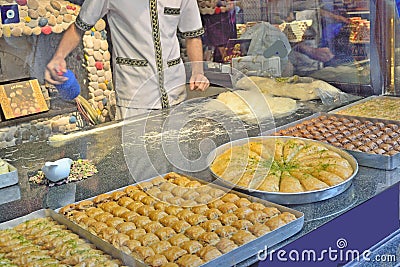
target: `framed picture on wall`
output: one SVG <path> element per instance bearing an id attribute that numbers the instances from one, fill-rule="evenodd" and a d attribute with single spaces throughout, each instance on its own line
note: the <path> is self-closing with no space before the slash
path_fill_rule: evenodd
<path id="1" fill-rule="evenodd" d="M 49 110 L 43 95 L 41 91 L 40 86 L 37 79 L 31 78 L 24 79 L 16 80 L 5 82 L 0 83 L 0 101 L 1 109 L 6 120 L 15 118 L 22 117 L 47 111 Z"/>

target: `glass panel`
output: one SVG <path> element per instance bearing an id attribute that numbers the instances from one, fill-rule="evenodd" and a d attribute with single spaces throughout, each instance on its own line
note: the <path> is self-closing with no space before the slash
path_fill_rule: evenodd
<path id="1" fill-rule="evenodd" d="M 220 14 L 216 15 L 211 6 L 208 13 L 203 12 L 202 16 L 205 22 L 206 32 L 205 43 L 209 50 L 214 49 L 214 61 L 225 63 L 218 55 L 221 51 L 230 52 L 233 38 L 251 39 L 251 45 L 240 51 L 242 56 L 246 54 L 250 55 L 279 56 L 281 60 L 280 65 L 281 71 L 274 74 L 279 73 L 283 76 L 290 76 L 294 75 L 309 76 L 335 83 L 342 84 L 371 85 L 370 56 L 370 20 L 370 0 L 244 0 L 240 1 L 219 1 L 215 9 Z M 231 31 L 232 23 L 236 25 L 237 35 Z M 218 17 L 227 20 L 217 19 L 212 23 L 206 20 Z M 277 39 L 284 41 L 276 43 Z M 236 18 L 231 17 L 233 12 Z"/>

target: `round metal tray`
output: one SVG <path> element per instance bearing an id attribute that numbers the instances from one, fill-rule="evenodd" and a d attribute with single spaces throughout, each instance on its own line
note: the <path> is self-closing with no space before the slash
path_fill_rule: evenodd
<path id="1" fill-rule="evenodd" d="M 216 178 L 224 185 L 230 188 L 235 188 L 252 195 L 273 202 L 280 204 L 302 204 L 320 201 L 331 198 L 343 192 L 350 187 L 352 180 L 358 172 L 358 163 L 354 157 L 342 149 L 317 141 L 303 138 L 295 137 L 281 136 L 277 137 L 273 136 L 262 136 L 260 137 L 253 137 L 236 140 L 222 145 L 213 150 L 207 157 L 207 162 L 211 173 Z M 286 142 L 290 139 L 297 139 L 302 140 L 307 144 L 315 143 L 327 147 L 328 149 L 337 153 L 349 162 L 353 169 L 353 174 L 346 180 L 341 183 L 331 187 L 319 190 L 310 191 L 295 193 L 286 193 L 262 191 L 241 186 L 240 186 L 228 181 L 217 175 L 211 170 L 211 165 L 215 158 L 231 147 L 243 145 L 249 142 L 255 142 L 270 139 L 285 139 Z"/>

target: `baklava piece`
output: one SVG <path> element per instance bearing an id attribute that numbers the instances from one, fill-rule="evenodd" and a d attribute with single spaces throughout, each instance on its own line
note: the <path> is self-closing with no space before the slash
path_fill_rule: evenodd
<path id="1" fill-rule="evenodd" d="M 210 196 L 214 198 L 218 198 L 224 195 L 226 193 L 222 190 L 217 188 L 211 188 L 209 192 L 208 192 Z"/>
<path id="2" fill-rule="evenodd" d="M 177 186 L 169 182 L 164 182 L 166 183 L 161 184 L 159 188 L 161 191 L 170 192 L 175 188 L 177 187 Z"/>
<path id="3" fill-rule="evenodd" d="M 197 188 L 202 186 L 202 184 L 200 182 L 196 181 L 189 181 L 185 186 L 185 187 L 190 188 Z"/>
<path id="4" fill-rule="evenodd" d="M 156 202 L 156 200 L 151 196 L 149 195 L 141 199 L 141 202 L 146 205 L 151 206 L 155 204 Z"/>
<path id="5" fill-rule="evenodd" d="M 155 210 L 153 206 L 150 206 L 145 204 L 145 205 L 138 207 L 136 211 L 137 213 L 143 216 L 148 216 L 150 212 Z"/>
<path id="6" fill-rule="evenodd" d="M 205 232 L 198 236 L 198 240 L 203 246 L 210 245 L 215 245 L 220 239 L 218 235 L 214 232 Z"/>
<path id="7" fill-rule="evenodd" d="M 131 239 L 130 238 L 128 235 L 121 233 L 116 233 L 118 234 L 114 234 L 111 238 L 111 244 L 115 247 L 119 249 L 124 246 L 127 241 Z"/>
<path id="8" fill-rule="evenodd" d="M 157 177 L 151 180 L 152 184 L 155 186 L 159 186 L 167 181 L 162 177 L 160 176 Z"/>
<path id="9" fill-rule="evenodd" d="M 141 201 L 141 199 L 142 199 L 147 196 L 148 196 L 147 194 L 141 191 L 136 191 L 138 192 L 133 193 L 131 197 L 132 197 L 133 200 L 137 201 Z"/>
<path id="10" fill-rule="evenodd" d="M 223 213 L 219 210 L 215 208 L 211 208 L 207 210 L 202 213 L 210 220 L 218 219 L 222 214 Z"/>
<path id="11" fill-rule="evenodd" d="M 225 226 L 223 226 L 218 228 L 215 232 L 216 233 L 222 238 L 229 238 L 235 233 L 239 230 L 234 227 L 229 225 Z"/>
<path id="12" fill-rule="evenodd" d="M 144 262 L 150 266 L 156 267 L 160 267 L 167 263 L 169 263 L 168 262 L 167 258 L 164 255 L 160 255 L 156 254 L 156 255 L 148 257 Z"/>
<path id="13" fill-rule="evenodd" d="M 165 209 L 168 205 L 166 203 L 162 202 L 158 202 L 154 204 L 154 208 L 157 210 L 164 211 Z"/>
<path id="14" fill-rule="evenodd" d="M 101 230 L 108 227 L 105 223 L 101 222 L 96 222 L 92 224 L 88 227 L 88 231 L 92 233 L 93 234 L 97 235 Z"/>
<path id="15" fill-rule="evenodd" d="M 123 247 L 121 247 L 121 250 L 127 253 L 127 254 L 131 254 L 134 250 L 134 248 L 141 246 L 141 243 L 137 240 L 133 240 L 131 239 L 125 242 Z"/>
<path id="16" fill-rule="evenodd" d="M 255 202 L 254 202 L 252 203 L 248 206 L 248 207 L 254 210 L 261 210 L 265 209 L 265 206 L 263 204 Z"/>
<path id="17" fill-rule="evenodd" d="M 149 212 L 149 213 L 148 217 L 152 220 L 154 221 L 158 221 L 162 218 L 168 215 L 166 212 L 158 210 L 153 211 Z"/>
<path id="18" fill-rule="evenodd" d="M 238 247 L 233 241 L 227 238 L 223 238 L 216 244 L 216 248 L 224 254 L 229 252 Z"/>
<path id="19" fill-rule="evenodd" d="M 162 241 L 161 241 L 154 243 L 151 245 L 150 246 L 156 254 L 160 254 L 166 250 L 171 247 L 171 245 L 168 241 L 164 240 Z"/>
<path id="20" fill-rule="evenodd" d="M 271 231 L 269 227 L 264 224 L 258 223 L 256 223 L 248 229 L 251 233 L 257 237 L 259 237 Z"/>
<path id="21" fill-rule="evenodd" d="M 150 246 L 150 245 L 155 243 L 161 240 L 153 233 L 147 233 L 144 235 L 139 237 L 137 240 L 140 241 L 143 246 Z"/>
<path id="22" fill-rule="evenodd" d="M 147 258 L 155 255 L 154 251 L 149 247 L 143 246 L 138 246 L 133 249 L 132 253 L 134 256 L 135 257 L 144 262 Z"/>
<path id="23" fill-rule="evenodd" d="M 134 221 L 134 219 L 140 216 L 139 214 L 133 211 L 129 211 L 124 213 L 120 216 L 120 217 L 124 219 L 125 221 L 130 222 Z"/>
<path id="24" fill-rule="evenodd" d="M 168 227 L 164 227 L 159 229 L 154 233 L 157 235 L 160 240 L 167 240 L 172 237 L 172 236 L 176 234 L 176 233 L 172 228 Z"/>
<path id="25" fill-rule="evenodd" d="M 131 203 L 135 201 L 131 198 L 126 196 L 123 197 L 122 197 L 118 200 L 118 204 L 121 206 L 126 207 Z"/>
<path id="26" fill-rule="evenodd" d="M 177 234 L 168 239 L 168 243 L 169 241 L 171 245 L 175 246 L 179 246 L 183 243 L 190 240 L 190 239 L 183 234 Z"/>
<path id="27" fill-rule="evenodd" d="M 118 231 L 114 228 L 110 227 L 106 227 L 106 228 L 101 229 L 99 233 L 98 232 L 98 237 L 99 237 L 104 240 L 110 242 L 113 235 L 118 234 Z M 128 238 L 129 240 L 129 237 Z"/>
<path id="28" fill-rule="evenodd" d="M 191 225 L 185 221 L 181 220 L 174 222 L 172 226 L 170 227 L 173 229 L 178 233 L 182 233 L 186 231 L 187 229 L 191 227 Z"/>
<path id="29" fill-rule="evenodd" d="M 197 253 L 199 257 L 200 257 L 206 262 L 210 261 L 222 255 L 221 253 L 216 247 L 212 246 L 207 246 L 205 247 L 204 247 Z"/>
<path id="30" fill-rule="evenodd" d="M 138 216 L 134 218 L 133 218 L 132 222 L 134 222 L 137 228 L 142 228 L 147 224 L 151 222 L 150 218 L 146 216 Z"/>
<path id="31" fill-rule="evenodd" d="M 239 219 L 246 219 L 246 216 L 251 213 L 253 212 L 253 210 L 245 206 L 245 207 L 238 208 L 234 213 L 238 218 Z"/>
<path id="32" fill-rule="evenodd" d="M 133 229 L 126 232 L 126 234 L 131 238 L 129 239 L 136 240 L 137 240 L 142 236 L 146 234 L 146 231 L 144 229 L 140 228 L 141 229 Z"/>
<path id="33" fill-rule="evenodd" d="M 65 215 L 69 212 L 74 211 L 76 209 L 76 205 L 74 204 L 71 204 L 67 205 L 60 209 L 59 213 Z"/>
<path id="34" fill-rule="evenodd" d="M 146 192 L 148 190 L 153 187 L 153 186 L 152 182 L 142 182 L 138 184 L 138 187 L 144 191 Z"/>
<path id="35" fill-rule="evenodd" d="M 203 247 L 201 243 L 197 241 L 193 240 L 183 242 L 180 246 L 181 248 L 186 250 L 189 254 L 195 254 Z"/>
<path id="36" fill-rule="evenodd" d="M 105 212 L 105 211 L 100 208 L 92 207 L 90 208 L 85 211 L 88 216 L 92 218 L 94 218 L 98 215 Z"/>
<path id="37" fill-rule="evenodd" d="M 167 191 L 163 191 L 157 194 L 157 199 L 161 201 L 167 201 L 169 199 L 174 197 L 174 196 L 171 192 Z"/>
<path id="38" fill-rule="evenodd" d="M 221 205 L 225 203 L 225 202 L 220 199 L 218 199 L 214 201 L 207 204 L 207 205 L 210 209 L 213 208 L 217 208 Z"/>
<path id="39" fill-rule="evenodd" d="M 162 254 L 163 255 L 169 260 L 167 261 L 173 262 L 182 256 L 188 253 L 187 252 L 187 251 L 179 247 L 175 246 L 171 246 L 171 247 L 164 251 Z"/>
<path id="40" fill-rule="evenodd" d="M 210 195 L 206 194 L 200 194 L 199 196 L 194 199 L 197 203 L 202 204 L 206 204 L 210 202 L 213 198 Z"/>
<path id="41" fill-rule="evenodd" d="M 154 221 L 152 221 L 142 227 L 146 230 L 147 233 L 153 233 L 157 231 L 159 229 L 163 227 L 164 226 L 159 223 L 160 222 Z"/>
<path id="42" fill-rule="evenodd" d="M 201 226 L 192 226 L 185 231 L 185 235 L 192 239 L 197 240 L 199 236 L 200 235 L 206 232 L 205 231 Z"/>
<path id="43" fill-rule="evenodd" d="M 256 210 L 247 215 L 246 218 L 248 220 L 254 224 L 255 223 L 261 223 L 261 224 L 265 223 L 268 218 L 267 214 L 266 214 L 261 210 Z"/>
<path id="44" fill-rule="evenodd" d="M 240 208 L 244 207 L 248 207 L 251 203 L 248 199 L 244 198 L 241 198 L 239 199 L 234 202 L 236 206 L 238 206 Z"/>
<path id="45" fill-rule="evenodd" d="M 134 193 L 138 191 L 140 191 L 140 190 L 137 186 L 131 185 L 129 186 L 128 186 L 124 189 L 124 193 L 125 191 L 128 195 L 129 196 L 130 196 Z"/>
<path id="46" fill-rule="evenodd" d="M 126 196 L 127 194 L 126 192 L 122 191 L 116 191 L 112 193 L 111 192 L 111 197 L 114 201 L 118 202 L 121 198 Z"/>
<path id="47" fill-rule="evenodd" d="M 201 214 L 196 214 L 192 215 L 187 218 L 187 222 L 193 226 L 198 225 L 206 221 L 207 219 L 208 218 Z"/>
<path id="48" fill-rule="evenodd" d="M 119 217 L 125 213 L 125 212 L 129 212 L 130 210 L 128 208 L 120 206 L 116 207 L 110 212 L 114 215 L 114 216 Z"/>
<path id="49" fill-rule="evenodd" d="M 177 213 L 176 216 L 178 218 L 181 220 L 185 220 L 192 215 L 194 215 L 194 214 L 191 210 L 187 209 L 183 209 L 183 210 Z"/>
<path id="50" fill-rule="evenodd" d="M 111 213 L 105 212 L 101 212 L 103 213 L 100 213 L 95 216 L 94 215 L 94 219 L 96 219 L 96 220 L 101 222 L 105 222 L 109 219 L 113 218 L 114 217 Z"/>
<path id="51" fill-rule="evenodd" d="M 283 213 L 279 215 L 274 217 L 267 220 L 265 224 L 266 225 L 272 230 L 274 230 L 278 228 L 283 226 L 291 221 L 295 220 L 297 218 L 292 214 L 287 212 L 283 212 Z"/>
<path id="52" fill-rule="evenodd" d="M 159 220 L 161 224 L 167 227 L 171 227 L 176 221 L 180 221 L 179 220 L 176 216 L 172 215 L 168 215 L 164 217 Z"/>
<path id="53" fill-rule="evenodd" d="M 222 223 L 218 220 L 210 220 L 203 222 L 200 226 L 208 232 L 212 232 L 219 228 L 220 227 L 222 227 Z"/>
<path id="54" fill-rule="evenodd" d="M 199 257 L 195 255 L 183 255 L 183 256 L 179 258 L 176 262 L 179 266 L 180 267 L 194 267 L 201 266 L 203 263 L 202 259 Z"/>
<path id="55" fill-rule="evenodd" d="M 231 213 L 227 213 L 229 214 L 224 214 L 220 216 L 220 221 L 225 225 L 231 225 L 234 221 L 238 220 L 238 218 L 235 214 Z"/>
<path id="56" fill-rule="evenodd" d="M 132 211 L 136 212 L 138 208 L 144 205 L 144 204 L 140 202 L 135 201 L 129 204 L 125 207 Z"/>
<path id="57" fill-rule="evenodd" d="M 94 218 L 88 217 L 86 218 L 82 218 L 82 219 L 79 223 L 80 226 L 85 229 L 88 229 L 92 224 L 97 222 Z"/>
<path id="58" fill-rule="evenodd" d="M 145 192 L 150 196 L 154 198 L 158 195 L 157 194 L 161 192 L 161 191 L 158 187 L 154 187 L 150 189 Z"/>
<path id="59" fill-rule="evenodd" d="M 222 201 L 227 202 L 233 203 L 238 200 L 240 199 L 240 197 L 233 193 L 228 193 L 226 194 L 222 197 L 221 198 Z"/>
<path id="60" fill-rule="evenodd" d="M 182 195 L 182 198 L 186 200 L 193 200 L 197 198 L 200 194 L 197 192 L 192 190 L 188 190 L 187 192 Z"/>
<path id="61" fill-rule="evenodd" d="M 175 196 L 180 197 L 181 197 L 190 189 L 183 187 L 178 187 L 180 186 L 176 187 L 170 192 Z"/>
<path id="62" fill-rule="evenodd" d="M 85 201 L 82 201 L 76 204 L 76 209 L 81 210 L 87 210 L 89 208 L 94 206 L 94 203 L 92 201 L 88 200 L 83 200 Z"/>
<path id="63" fill-rule="evenodd" d="M 108 202 L 99 204 L 98 207 L 107 212 L 108 212 L 112 213 L 111 212 L 114 208 L 119 207 L 118 203 L 114 201 L 110 201 Z"/>
<path id="64" fill-rule="evenodd" d="M 255 239 L 256 239 L 256 237 L 248 231 L 244 230 L 239 230 L 238 232 L 232 235 L 231 240 L 233 241 L 239 246 L 249 242 Z"/>
<path id="65" fill-rule="evenodd" d="M 271 218 L 280 214 L 281 213 L 277 208 L 273 207 L 265 207 L 262 211 L 266 214 L 268 218 Z"/>
<path id="66" fill-rule="evenodd" d="M 183 210 L 183 208 L 176 206 L 169 206 L 165 207 L 164 211 L 169 215 L 176 215 Z"/>
<path id="67" fill-rule="evenodd" d="M 226 203 L 225 203 L 219 206 L 218 209 L 224 214 L 228 213 L 232 213 L 239 208 L 233 203 L 229 202 L 228 202 Z"/>
<path id="68" fill-rule="evenodd" d="M 248 220 L 239 220 L 235 221 L 230 225 L 238 229 L 239 230 L 248 230 L 249 228 L 249 227 L 253 226 L 253 223 Z"/>
<path id="69" fill-rule="evenodd" d="M 117 225 L 116 227 L 117 231 L 122 233 L 126 233 L 131 230 L 136 229 L 136 225 L 132 222 L 126 221 L 128 222 L 123 222 Z"/>
<path id="70" fill-rule="evenodd" d="M 199 206 L 193 207 L 192 206 L 191 211 L 197 214 L 202 214 L 209 209 L 207 205 L 201 205 Z"/>

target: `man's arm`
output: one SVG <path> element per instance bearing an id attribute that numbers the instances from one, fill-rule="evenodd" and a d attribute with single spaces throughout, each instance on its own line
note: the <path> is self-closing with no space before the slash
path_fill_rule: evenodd
<path id="1" fill-rule="evenodd" d="M 203 63 L 203 53 L 202 42 L 200 37 L 193 38 L 186 38 L 186 42 L 187 52 L 189 59 L 191 63 L 192 71 L 192 75 L 190 81 L 190 90 L 196 90 L 205 91 L 209 87 L 209 83 L 208 79 L 204 76 Z"/>
<path id="2" fill-rule="evenodd" d="M 65 58 L 77 47 L 81 40 L 84 32 L 76 27 L 73 22 L 65 32 L 53 57 L 47 65 L 45 72 L 45 78 L 49 83 L 57 85 L 65 82 L 67 78 L 61 75 L 66 71 L 66 63 Z"/>

